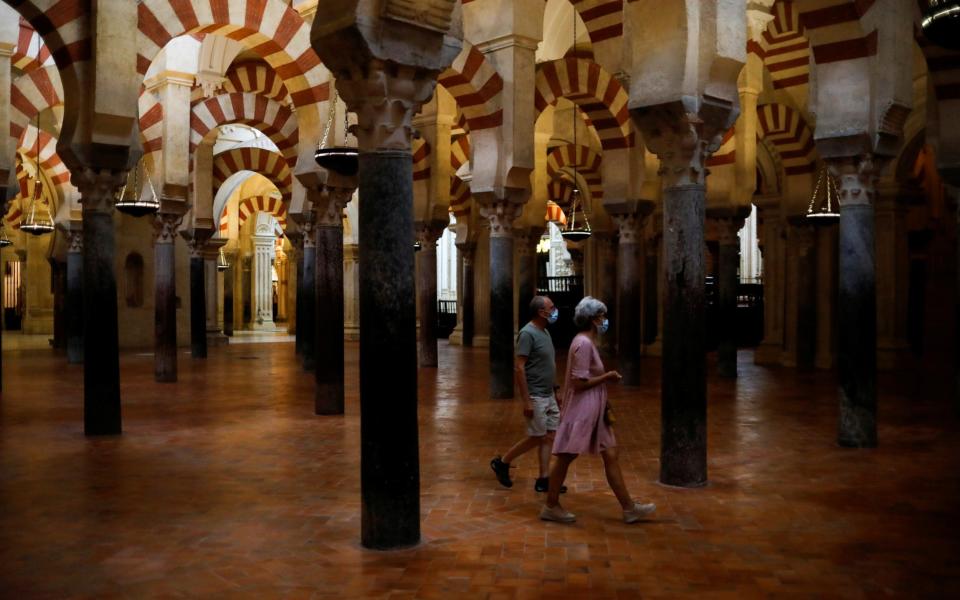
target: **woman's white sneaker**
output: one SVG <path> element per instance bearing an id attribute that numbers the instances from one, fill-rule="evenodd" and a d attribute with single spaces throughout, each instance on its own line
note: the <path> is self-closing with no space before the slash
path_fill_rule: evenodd
<path id="1" fill-rule="evenodd" d="M 656 509 L 656 505 L 652 503 L 646 503 L 634 502 L 632 509 L 624 510 L 623 513 L 623 519 L 625 523 L 629 524 L 637 522 L 653 513 Z"/>
<path id="2" fill-rule="evenodd" d="M 540 520 L 568 523 L 575 522 L 576 516 L 572 513 L 564 509 L 560 506 L 550 507 L 544 504 L 539 515 Z"/>

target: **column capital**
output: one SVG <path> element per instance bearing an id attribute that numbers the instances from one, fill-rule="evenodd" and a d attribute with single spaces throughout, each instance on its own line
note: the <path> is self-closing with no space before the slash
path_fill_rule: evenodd
<path id="1" fill-rule="evenodd" d="M 83 234 L 82 229 L 70 229 L 67 233 L 68 248 L 66 252 L 71 253 L 80 254 L 83 250 Z"/>
<path id="2" fill-rule="evenodd" d="M 736 119 L 738 108 L 731 102 L 703 96 L 689 101 L 677 101 L 659 105 L 632 109 L 631 113 L 635 124 L 642 133 L 647 147 L 660 158 L 660 173 L 664 189 L 688 185 L 704 185 L 707 172 L 705 164 L 708 157 L 720 147 L 724 133 L 728 131 Z"/>
<path id="3" fill-rule="evenodd" d="M 327 186 L 323 194 L 318 198 L 314 207 L 316 222 L 319 227 L 332 227 L 343 228 L 343 212 L 346 206 L 353 197 L 354 188 L 333 187 Z"/>
<path id="4" fill-rule="evenodd" d="M 789 217 L 788 222 L 787 234 L 790 242 L 794 243 L 800 249 L 801 255 L 804 255 L 812 249 L 815 245 L 817 240 L 816 229 L 814 225 L 810 224 L 808 219 L 805 216 Z"/>
<path id="5" fill-rule="evenodd" d="M 620 214 L 611 214 L 611 218 L 618 228 L 619 240 L 619 244 L 637 244 L 642 242 L 642 233 L 644 225 L 646 221 L 646 215 L 638 213 L 622 213 Z"/>
<path id="6" fill-rule="evenodd" d="M 840 207 L 860 205 L 873 205 L 876 199 L 876 184 L 882 168 L 882 158 L 871 154 L 864 154 L 857 156 L 830 158 L 826 160 L 830 173 L 837 178 Z"/>
<path id="7" fill-rule="evenodd" d="M 195 229 L 191 230 L 186 230 L 181 233 L 187 240 L 191 258 L 202 258 L 204 248 L 213 235 L 213 231 L 208 229 Z"/>
<path id="8" fill-rule="evenodd" d="M 88 167 L 73 171 L 72 182 L 75 184 L 81 195 L 82 213 L 101 213 L 112 214 L 115 206 L 115 195 L 118 189 L 122 187 L 126 181 L 128 172 L 108 169 L 96 169 Z"/>
<path id="9" fill-rule="evenodd" d="M 441 220 L 433 220 L 429 221 L 414 221 L 414 230 L 415 238 L 425 247 L 431 244 L 434 246 L 443 234 L 447 227 L 447 223 Z"/>
<path id="10" fill-rule="evenodd" d="M 480 201 L 480 214 L 489 221 L 491 237 L 512 237 L 514 221 L 519 217 L 522 212 L 523 204 L 510 199 L 488 198 L 481 199 L 481 195 L 475 195 L 475 199 Z"/>
<path id="11" fill-rule="evenodd" d="M 317 211 L 315 210 L 311 213 L 310 217 L 300 224 L 300 229 L 302 233 L 302 249 L 311 249 L 316 247 L 316 238 L 315 234 L 316 228 Z"/>
<path id="12" fill-rule="evenodd" d="M 722 206 L 706 208 L 706 216 L 716 224 L 719 237 L 720 245 L 739 244 L 738 232 L 744 226 L 745 220 L 749 215 L 751 211 L 750 206 Z"/>
<path id="13" fill-rule="evenodd" d="M 153 223 L 155 244 L 173 244 L 179 228 L 183 221 L 183 214 L 177 213 L 158 213 L 155 217 Z"/>

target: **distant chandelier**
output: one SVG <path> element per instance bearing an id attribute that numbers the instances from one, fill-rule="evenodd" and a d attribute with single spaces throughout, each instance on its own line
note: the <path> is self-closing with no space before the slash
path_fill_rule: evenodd
<path id="1" fill-rule="evenodd" d="M 13 243 L 9 238 L 6 233 L 5 228 L 2 222 L 0 222 L 0 248 L 11 246 Z"/>
<path id="2" fill-rule="evenodd" d="M 54 232 L 54 226 L 50 213 L 49 205 L 43 204 L 42 212 L 38 215 L 37 205 L 42 204 L 43 186 L 41 179 L 40 137 L 41 133 L 40 124 L 40 115 L 38 110 L 36 117 L 35 166 L 36 166 L 34 188 L 30 200 L 30 206 L 28 219 L 20 225 L 21 231 L 38 236 Z M 40 51 L 39 40 L 38 41 L 38 56 Z"/>
<path id="3" fill-rule="evenodd" d="M 118 211 L 135 217 L 139 217 L 158 212 L 160 208 L 160 203 L 151 180 L 149 173 L 145 173 L 147 184 L 149 188 L 149 197 L 145 189 L 141 195 L 139 179 L 139 167 L 135 167 L 127 176 L 127 181 L 117 194 L 115 206 Z M 131 186 L 131 174 L 133 179 Z"/>
<path id="4" fill-rule="evenodd" d="M 319 147 L 315 152 L 315 159 L 319 166 L 344 176 L 355 176 L 358 171 L 358 151 L 356 147 L 342 146 L 328 147 L 329 138 L 333 133 L 333 128 L 336 112 L 336 104 L 338 97 L 336 86 L 331 99 L 327 125 Z M 347 111 L 344 110 L 344 139 L 346 139 L 349 122 Z"/>
<path id="5" fill-rule="evenodd" d="M 923 11 L 921 27 L 926 38 L 938 46 L 950 49 L 960 49 L 960 0 L 926 0 L 926 7 Z"/>
<path id="6" fill-rule="evenodd" d="M 578 173 L 579 148 L 577 144 L 577 104 L 571 101 L 571 119 L 574 157 L 572 162 L 573 170 L 573 188 L 570 215 L 565 228 L 561 232 L 562 237 L 566 240 L 575 242 L 585 240 L 593 234 L 586 212 L 585 206 L 581 197 L 579 186 Z M 572 48 L 576 50 L 577 32 L 577 18 L 574 14 L 573 23 L 573 35 Z M 581 217 L 579 225 L 576 213 L 579 204 Z"/>
<path id="7" fill-rule="evenodd" d="M 219 250 L 217 263 L 216 267 L 217 271 L 222 272 L 228 270 L 230 266 L 230 264 L 227 260 L 222 246 Z"/>
<path id="8" fill-rule="evenodd" d="M 818 178 L 807 212 L 807 218 L 812 219 L 816 222 L 823 223 L 832 223 L 839 220 L 839 196 L 834 178 L 830 175 L 825 164 L 821 169 Z"/>

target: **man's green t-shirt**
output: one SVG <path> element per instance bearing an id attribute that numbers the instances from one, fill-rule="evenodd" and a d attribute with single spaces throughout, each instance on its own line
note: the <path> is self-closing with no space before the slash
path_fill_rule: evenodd
<path id="1" fill-rule="evenodd" d="M 545 397 L 550 396 L 554 393 L 555 375 L 555 352 L 551 337 L 548 331 L 528 322 L 520 331 L 517 337 L 516 356 L 526 356 L 525 371 L 527 385 L 530 396 Z"/>

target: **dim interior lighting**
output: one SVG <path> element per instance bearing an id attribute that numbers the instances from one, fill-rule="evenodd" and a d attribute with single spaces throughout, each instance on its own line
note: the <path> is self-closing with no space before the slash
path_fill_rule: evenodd
<path id="1" fill-rule="evenodd" d="M 921 25 L 925 37 L 938 46 L 950 49 L 960 49 L 960 0 L 926 0 L 927 6 L 924 10 Z"/>
<path id="2" fill-rule="evenodd" d="M 144 190 L 141 195 L 139 176 L 139 165 L 128 173 L 126 182 L 117 194 L 115 206 L 118 211 L 138 218 L 150 214 L 156 213 L 160 208 L 160 203 L 149 175 L 145 172 L 148 190 Z M 133 179 L 131 186 L 131 174 Z"/>
<path id="3" fill-rule="evenodd" d="M 579 159 L 579 148 L 577 144 L 577 105 L 572 102 L 571 120 L 572 126 L 573 150 L 576 155 L 573 161 L 573 182 L 572 201 L 569 218 L 566 226 L 561 232 L 562 237 L 566 240 L 575 242 L 585 240 L 593 234 L 581 196 L 579 185 L 577 163 Z M 577 19 L 573 18 L 573 37 L 572 48 L 576 49 L 577 27 Z M 580 210 L 580 223 L 577 219 L 577 210 L 579 204 Z"/>
<path id="4" fill-rule="evenodd" d="M 216 270 L 222 272 L 229 269 L 230 265 L 226 258 L 223 248 L 221 247 L 219 250 L 217 263 Z"/>
<path id="5" fill-rule="evenodd" d="M 834 178 L 829 173 L 825 164 L 821 169 L 807 212 L 807 218 L 816 223 L 832 223 L 838 221 L 840 217 L 839 210 L 839 196 Z"/>

